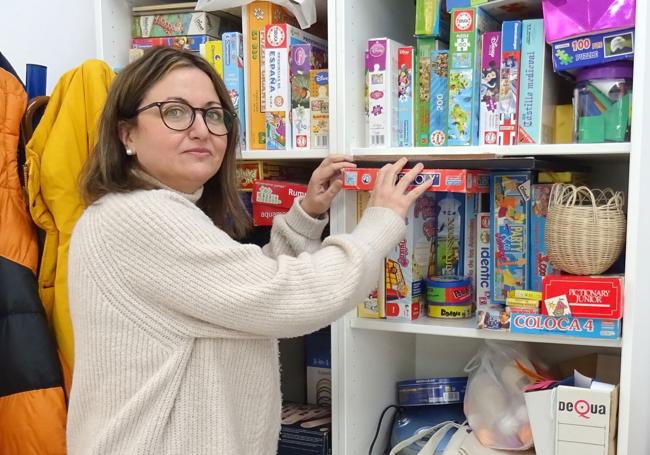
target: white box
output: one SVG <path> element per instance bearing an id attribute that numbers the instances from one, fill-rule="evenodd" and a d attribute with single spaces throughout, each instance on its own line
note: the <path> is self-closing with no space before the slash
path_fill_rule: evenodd
<path id="1" fill-rule="evenodd" d="M 591 388 L 560 386 L 554 389 L 529 392 L 524 394 L 537 455 L 615 455 L 616 451 L 615 439 L 618 396 L 618 386 L 593 382 Z"/>
<path id="2" fill-rule="evenodd" d="M 368 147 L 374 148 L 389 147 L 397 147 L 399 134 L 398 121 L 398 49 L 404 45 L 387 38 L 377 38 L 368 41 L 368 57 L 366 61 L 368 77 L 369 120 L 367 134 Z"/>

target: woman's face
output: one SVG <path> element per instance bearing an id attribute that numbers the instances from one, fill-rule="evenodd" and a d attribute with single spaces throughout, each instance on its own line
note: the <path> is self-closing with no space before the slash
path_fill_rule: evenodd
<path id="1" fill-rule="evenodd" d="M 185 131 L 176 131 L 168 128 L 162 121 L 159 108 L 155 106 L 140 113 L 135 126 L 124 125 L 119 132 L 125 147 L 133 151 L 140 167 L 147 173 L 173 189 L 187 193 L 195 192 L 216 174 L 222 164 L 227 144 L 227 136 L 217 136 L 210 133 L 200 112 L 196 112 L 194 123 Z M 220 107 L 221 103 L 211 80 L 204 72 L 197 68 L 189 67 L 174 69 L 152 86 L 139 107 L 145 106 L 155 102 L 172 101 L 183 101 L 191 106 L 201 108 Z"/>

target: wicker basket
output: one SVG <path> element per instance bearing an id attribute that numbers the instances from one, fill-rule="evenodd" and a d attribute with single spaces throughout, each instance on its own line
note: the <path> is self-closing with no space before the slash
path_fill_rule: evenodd
<path id="1" fill-rule="evenodd" d="M 557 268 L 568 273 L 580 275 L 596 275 L 604 272 L 619 258 L 625 241 L 626 219 L 623 210 L 624 197 L 622 192 L 615 192 L 610 189 L 601 190 L 564 184 L 554 184 L 550 198 L 545 233 L 545 239 L 550 262 Z"/>

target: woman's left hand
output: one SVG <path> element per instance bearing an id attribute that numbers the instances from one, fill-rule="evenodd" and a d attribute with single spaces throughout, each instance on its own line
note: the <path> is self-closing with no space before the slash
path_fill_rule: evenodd
<path id="1" fill-rule="evenodd" d="M 327 212 L 334 198 L 342 188 L 342 169 L 356 167 L 356 164 L 351 162 L 352 158 L 348 156 L 340 155 L 330 155 L 322 161 L 320 165 L 313 172 L 309 182 L 307 192 L 304 198 L 301 202 L 301 206 L 306 213 L 312 217 L 317 218 Z"/>

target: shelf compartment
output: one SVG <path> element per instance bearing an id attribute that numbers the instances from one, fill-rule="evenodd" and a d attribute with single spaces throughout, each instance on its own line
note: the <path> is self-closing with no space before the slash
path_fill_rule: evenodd
<path id="1" fill-rule="evenodd" d="M 631 147 L 629 142 L 622 143 L 582 144 L 555 144 L 500 146 L 469 146 L 447 147 L 402 147 L 380 148 L 352 148 L 351 152 L 356 161 L 384 161 L 393 157 L 399 157 L 404 156 L 415 159 L 442 160 L 485 160 L 490 159 L 528 156 L 539 157 L 549 157 L 582 158 L 588 157 L 599 158 L 613 157 L 618 158 L 625 158 L 629 157 Z"/>
<path id="2" fill-rule="evenodd" d="M 492 339 L 549 344 L 555 344 L 617 348 L 622 348 L 622 340 L 613 340 L 544 335 L 532 335 L 475 329 L 475 318 L 460 320 L 434 320 L 426 318 L 411 322 L 404 322 L 375 319 L 352 318 L 349 325 L 354 329 L 373 330 L 397 333 L 407 333 L 464 338 Z"/>
<path id="3" fill-rule="evenodd" d="M 309 150 L 246 150 L 241 152 L 241 156 L 238 156 L 238 159 L 247 160 L 296 160 L 319 159 L 323 159 L 328 156 L 328 150 L 322 149 L 311 149 Z"/>

